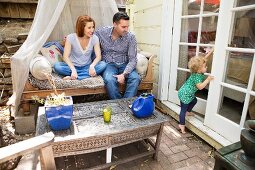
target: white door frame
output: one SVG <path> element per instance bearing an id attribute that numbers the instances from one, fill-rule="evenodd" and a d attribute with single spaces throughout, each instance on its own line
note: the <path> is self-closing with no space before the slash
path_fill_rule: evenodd
<path id="1" fill-rule="evenodd" d="M 166 100 L 167 100 L 168 96 L 169 87 L 168 86 L 170 79 L 170 64 L 171 60 L 172 42 L 172 37 L 174 14 L 174 6 L 175 0 L 163 0 L 162 5 L 163 9 L 162 10 L 161 39 L 160 58 L 159 77 L 158 97 L 161 101 Z"/>
<path id="2" fill-rule="evenodd" d="M 232 33 L 232 27 L 231 27 L 234 17 L 233 12 L 244 7 L 232 8 L 236 0 L 223 0 L 220 7 L 218 24 L 216 36 L 216 40 L 213 63 L 212 64 L 212 75 L 215 75 L 214 83 L 211 83 L 208 96 L 206 112 L 204 124 L 217 132 L 225 137 L 232 142 L 236 142 L 240 140 L 240 133 L 243 127 L 247 112 L 249 102 L 250 94 L 254 95 L 255 93 L 251 91 L 255 75 L 255 56 L 254 56 L 247 89 L 245 89 L 230 84 L 224 83 L 224 71 L 227 59 L 225 59 L 227 52 L 232 51 L 250 53 L 255 53 L 255 49 L 240 48 L 236 48 L 228 47 L 229 42 L 230 44 Z M 237 124 L 222 116 L 217 113 L 219 108 L 221 104 L 221 87 L 226 87 L 242 92 L 246 94 L 245 99 L 241 120 L 239 124 Z M 255 5 L 251 5 L 251 6 L 255 7 Z"/>

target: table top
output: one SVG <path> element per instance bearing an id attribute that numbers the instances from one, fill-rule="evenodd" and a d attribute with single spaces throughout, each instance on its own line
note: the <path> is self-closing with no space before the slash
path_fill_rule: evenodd
<path id="1" fill-rule="evenodd" d="M 62 141 L 75 139 L 79 138 L 100 136 L 118 133 L 127 132 L 133 129 L 142 128 L 153 126 L 169 121 L 169 117 L 155 110 L 151 116 L 146 118 L 136 118 L 133 114 L 129 106 L 136 98 L 129 98 L 127 99 L 107 100 L 103 101 L 91 102 L 88 103 L 74 104 L 73 120 L 70 129 L 65 130 L 61 131 L 52 131 L 55 135 L 55 141 Z M 40 135 L 45 133 L 51 131 L 46 120 L 44 107 L 40 107 L 38 112 L 38 116 L 36 130 L 36 135 Z M 103 119 L 102 111 L 105 106 L 112 106 L 112 114 L 110 123 L 105 123 Z"/>

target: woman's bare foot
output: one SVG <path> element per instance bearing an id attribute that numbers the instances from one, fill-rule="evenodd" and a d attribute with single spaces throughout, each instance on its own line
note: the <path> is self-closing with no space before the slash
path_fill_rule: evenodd
<path id="1" fill-rule="evenodd" d="M 192 112 L 188 112 L 187 110 L 186 115 L 189 116 L 194 116 L 194 113 Z"/>
<path id="2" fill-rule="evenodd" d="M 181 131 L 181 133 L 185 134 L 186 133 L 185 129 L 185 125 L 180 125 L 179 123 L 179 127 Z"/>
<path id="3" fill-rule="evenodd" d="M 67 76 L 62 79 L 64 80 L 71 80 L 71 76 Z"/>

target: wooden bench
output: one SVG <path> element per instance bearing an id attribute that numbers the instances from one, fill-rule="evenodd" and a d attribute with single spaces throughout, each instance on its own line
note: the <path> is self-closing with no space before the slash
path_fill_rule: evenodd
<path id="1" fill-rule="evenodd" d="M 53 89 L 47 90 L 41 90 L 35 87 L 33 87 L 27 80 L 27 82 L 24 89 L 21 100 L 21 107 L 23 108 L 23 112 L 29 112 L 30 110 L 30 106 L 29 101 L 33 100 L 32 99 L 32 96 L 37 96 L 41 98 L 45 98 L 51 94 L 51 93 L 55 93 Z M 74 88 L 57 89 L 58 94 L 59 93 L 63 93 L 63 92 L 68 96 L 79 96 L 95 94 L 101 94 L 106 93 L 106 91 L 105 87 L 93 88 L 80 88 L 72 87 Z M 145 76 L 142 80 L 139 86 L 138 90 L 149 92 L 152 90 L 153 86 L 153 61 L 156 56 L 151 54 L 149 57 L 147 53 L 148 65 L 147 71 Z M 120 91 L 124 91 L 126 86 L 122 85 L 124 86 L 120 86 Z"/>
<path id="2" fill-rule="evenodd" d="M 38 136 L 24 141 L 23 141 L 1 148 L 0 149 L 0 163 L 16 158 L 16 157 L 25 155 L 35 151 L 38 150 L 40 151 L 40 160 L 41 168 L 42 170 L 46 170 L 50 169 L 55 170 L 56 168 L 53 154 L 52 145 L 54 141 L 54 134 L 51 132 Z"/>

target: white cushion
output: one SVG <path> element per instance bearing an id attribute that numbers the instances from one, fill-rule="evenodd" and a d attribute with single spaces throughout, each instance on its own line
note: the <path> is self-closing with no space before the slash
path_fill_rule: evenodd
<path id="1" fill-rule="evenodd" d="M 31 63 L 30 61 L 30 65 L 29 68 L 32 75 L 37 79 L 41 80 L 45 80 L 48 78 L 44 75 L 47 74 L 51 74 L 52 70 L 51 64 L 50 63 L 44 56 L 37 54 L 34 59 L 32 59 Z"/>
<path id="2" fill-rule="evenodd" d="M 146 75 L 147 70 L 149 61 L 148 60 L 145 56 L 139 53 L 137 55 L 137 64 L 136 69 L 138 73 L 141 77 L 142 78 L 144 78 Z"/>
<path id="3" fill-rule="evenodd" d="M 62 55 L 57 47 L 58 46 L 53 45 L 47 48 L 43 48 L 40 50 L 43 56 L 50 62 L 51 66 L 55 66 L 53 65 L 57 62 L 59 62 L 63 61 L 62 59 Z"/>

